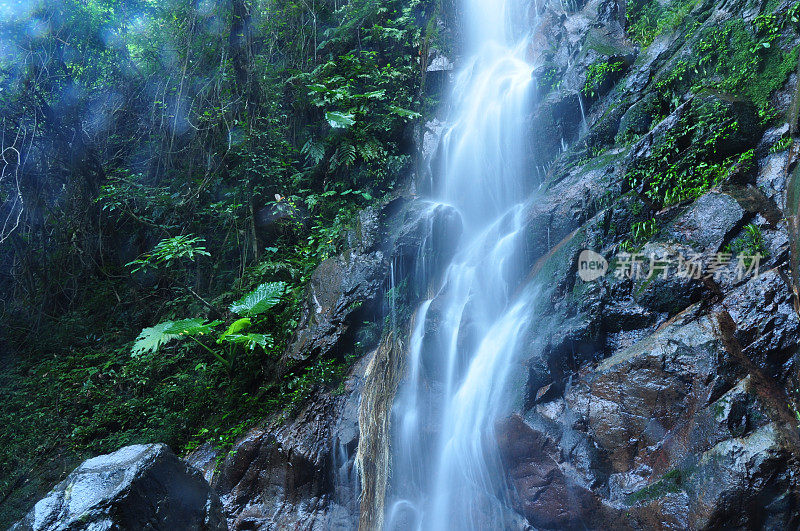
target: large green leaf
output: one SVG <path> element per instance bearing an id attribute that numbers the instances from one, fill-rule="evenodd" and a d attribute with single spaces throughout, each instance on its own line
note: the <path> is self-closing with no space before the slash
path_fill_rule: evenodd
<path id="1" fill-rule="evenodd" d="M 152 352 L 156 352 L 161 346 L 173 339 L 180 338 L 180 334 L 166 331 L 172 328 L 175 323 L 170 320 L 142 330 L 132 347 L 131 354 L 136 357 Z"/>
<path id="2" fill-rule="evenodd" d="M 201 318 L 191 318 L 173 322 L 172 326 L 166 329 L 166 333 L 177 334 L 182 336 L 205 335 L 213 333 L 213 328 L 222 323 L 219 321 L 214 321 L 207 323 Z"/>
<path id="3" fill-rule="evenodd" d="M 239 315 L 250 317 L 267 311 L 280 302 L 280 299 L 285 290 L 285 283 L 281 282 L 262 283 L 257 288 L 234 303 L 230 307 L 230 311 Z"/>
<path id="4" fill-rule="evenodd" d="M 392 113 L 404 118 L 411 118 L 415 119 L 421 117 L 421 114 L 417 112 L 392 105 L 390 108 Z"/>
<path id="5" fill-rule="evenodd" d="M 344 113 L 332 111 L 325 113 L 326 119 L 330 125 L 334 128 L 346 128 L 351 126 L 355 124 L 354 115 L 351 113 Z"/>
<path id="6" fill-rule="evenodd" d="M 217 341 L 218 345 L 229 336 L 236 334 L 252 325 L 250 318 L 242 318 L 233 322 L 223 334 L 219 338 Z"/>
<path id="7" fill-rule="evenodd" d="M 272 343 L 272 337 L 264 334 L 251 333 L 247 334 L 232 334 L 225 337 L 225 341 L 226 341 L 240 345 L 249 350 L 254 350 L 256 346 L 260 346 L 265 352 Z"/>
<path id="8" fill-rule="evenodd" d="M 195 318 L 176 321 L 166 321 L 142 330 L 132 347 L 131 354 L 136 357 L 149 353 L 156 352 L 166 343 L 174 339 L 182 339 L 191 335 L 203 335 L 211 333 L 214 327 L 221 323 L 218 321 L 213 321 L 205 324 L 205 319 Z"/>

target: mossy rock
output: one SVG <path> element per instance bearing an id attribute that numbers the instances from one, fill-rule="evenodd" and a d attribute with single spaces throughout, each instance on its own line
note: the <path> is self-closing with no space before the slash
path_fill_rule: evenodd
<path id="1" fill-rule="evenodd" d="M 614 144 L 621 124 L 621 120 L 627 111 L 627 106 L 623 103 L 609 108 L 605 114 L 596 122 L 587 134 L 585 140 L 586 146 L 590 148 Z"/>
<path id="2" fill-rule="evenodd" d="M 657 116 L 659 116 L 663 110 L 663 106 L 661 101 L 657 94 L 651 92 L 646 94 L 638 101 L 629 107 L 621 118 L 619 124 L 617 135 L 617 141 L 621 141 L 630 136 L 643 134 L 648 132 Z"/>
<path id="3" fill-rule="evenodd" d="M 744 151 L 756 145 L 761 137 L 764 128 L 760 121 L 757 107 L 751 102 L 726 93 L 708 91 L 696 98 L 692 105 L 692 114 L 700 117 L 709 116 L 719 117 L 721 120 L 711 120 L 706 123 L 706 127 L 698 127 L 692 138 L 692 142 L 701 142 L 716 132 L 717 125 L 726 122 L 733 125 L 731 132 L 720 137 L 715 143 L 716 155 L 721 159 Z"/>
<path id="4" fill-rule="evenodd" d="M 649 485 L 634 492 L 627 496 L 625 500 L 626 504 L 631 505 L 639 503 L 644 503 L 658 498 L 670 493 L 675 493 L 683 490 L 686 476 L 686 472 L 674 467 L 659 479 Z"/>

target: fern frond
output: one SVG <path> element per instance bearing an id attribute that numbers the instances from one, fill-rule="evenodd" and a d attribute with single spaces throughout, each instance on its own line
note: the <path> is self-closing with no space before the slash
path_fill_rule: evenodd
<path id="1" fill-rule="evenodd" d="M 352 144 L 346 143 L 341 145 L 338 149 L 336 153 L 336 165 L 339 166 L 343 165 L 348 167 L 352 165 L 355 161 L 357 156 L 357 150 Z"/>
<path id="2" fill-rule="evenodd" d="M 317 165 L 324 157 L 325 151 L 325 147 L 323 143 L 314 141 L 313 139 L 309 139 L 304 145 L 301 150 L 301 153 L 307 156 L 308 160 L 312 161 Z"/>
<path id="3" fill-rule="evenodd" d="M 379 143 L 373 140 L 364 143 L 359 146 L 359 153 L 364 160 L 366 161 L 379 160 L 383 155 L 383 150 Z"/>
<path id="4" fill-rule="evenodd" d="M 285 289 L 285 282 L 271 282 L 261 284 L 257 288 L 234 303 L 230 307 L 230 311 L 239 315 L 248 316 L 253 316 L 267 311 L 279 303 Z"/>

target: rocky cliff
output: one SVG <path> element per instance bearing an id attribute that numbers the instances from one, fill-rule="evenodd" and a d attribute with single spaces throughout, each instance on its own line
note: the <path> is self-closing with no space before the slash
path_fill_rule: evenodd
<path id="1" fill-rule="evenodd" d="M 525 356 L 518 361 L 517 414 L 498 421 L 498 442 L 513 495 L 513 508 L 529 526 L 544 529 L 588 527 L 621 529 L 794 528 L 798 525 L 797 345 L 800 335 L 791 256 L 793 200 L 790 196 L 797 144 L 797 8 L 788 2 L 668 2 L 657 5 L 665 11 L 648 28 L 635 9 L 620 2 L 602 1 L 539 4 L 540 22 L 530 54 L 538 65 L 538 92 L 530 116 L 530 200 L 527 210 L 527 277 L 543 287 L 542 304 Z M 358 439 L 353 411 L 349 413 L 351 440 L 337 441 L 328 421 L 318 425 L 327 435 L 317 441 L 342 463 L 353 458 L 359 445 L 370 447 L 371 462 L 361 470 L 371 487 L 364 491 L 361 526 L 379 523 L 384 490 L 392 466 L 371 440 Z M 433 177 L 425 172 L 435 161 L 442 124 L 434 118 L 420 130 L 421 184 Z M 582 250 L 593 249 L 611 263 L 608 274 L 592 282 L 581 280 L 579 258 Z M 366 386 L 392 395 L 403 361 L 383 361 L 382 372 Z M 363 423 L 387 423 L 387 408 L 362 404 L 361 434 L 370 436 Z M 406 271 L 419 267 L 420 253 L 394 250 Z M 641 259 L 639 275 L 623 269 L 619 262 L 626 252 Z M 406 302 L 412 305 L 429 286 L 416 286 Z M 395 248 L 424 248 L 424 229 L 411 244 Z M 689 259 L 700 265 L 695 274 L 684 271 Z M 379 364 L 382 350 L 378 348 L 367 363 Z M 326 492 L 335 508 L 335 480 Z M 435 311 L 430 311 L 428 328 L 435 334 Z M 753 255 L 760 255 L 757 276 L 751 267 Z M 337 400 L 356 405 L 354 394 Z M 744 57 L 753 64 L 730 64 Z M 651 33 L 636 39 L 635 30 Z"/>
<path id="2" fill-rule="evenodd" d="M 530 112 L 531 198 L 527 210 L 528 276 L 543 287 L 541 314 L 519 367 L 517 414 L 498 421 L 498 440 L 516 512 L 535 528 L 792 528 L 798 525 L 797 347 L 800 329 L 792 280 L 789 225 L 794 207 L 787 202 L 796 151 L 797 33 L 788 2 L 670 2 L 662 6 L 674 17 L 657 30 L 651 43 L 631 40 L 632 15 L 623 2 L 600 0 L 574 4 L 542 3 L 532 59 L 540 64 L 537 101 Z M 386 444 L 390 406 L 361 398 L 361 427 L 357 412 L 361 393 L 378 394 L 388 401 L 402 376 L 402 348 L 375 348 L 357 367 L 342 395 L 319 397 L 291 424 L 250 432 L 209 479 L 220 490 L 232 527 L 297 525 L 310 528 L 353 527 L 358 519 L 360 489 L 362 528 L 377 525 L 391 468 Z M 352 350 L 353 303 L 372 304 L 403 281 L 411 286 L 402 304 L 412 309 L 434 280 L 458 233 L 458 214 L 414 203 L 389 205 L 381 214 L 366 212 L 352 250 L 323 264 L 312 284 L 305 329 L 291 355 L 323 356 L 332 348 Z M 728 80 L 733 74 L 713 65 L 713 45 L 732 57 L 761 39 L 771 46 L 745 52 L 781 51 L 757 66 L 772 76 L 755 96 Z M 436 156 L 441 123 L 433 119 L 418 134 L 421 156 L 420 182 Z M 594 282 L 579 277 L 579 255 L 583 249 L 592 249 L 611 262 L 611 272 Z M 681 276 L 677 269 L 681 256 L 709 266 L 721 254 L 729 259 L 722 270 Z M 761 255 L 759 275 L 737 275 L 733 250 Z M 619 273 L 619 252 L 642 256 L 641 275 Z M 416 276 L 428 253 L 428 275 Z M 720 31 L 730 33 L 722 45 L 713 40 Z M 662 269 L 652 269 L 651 256 L 662 260 Z M 359 453 L 362 479 L 352 466 Z"/>

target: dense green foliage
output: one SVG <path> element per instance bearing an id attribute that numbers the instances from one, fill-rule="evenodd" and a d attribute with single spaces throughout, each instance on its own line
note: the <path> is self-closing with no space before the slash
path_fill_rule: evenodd
<path id="1" fill-rule="evenodd" d="M 429 0 L 278 1 L 256 0 L 207 1 L 71 0 L 62 2 L 28 2 L 18 11 L 3 13 L 4 35 L 0 52 L 0 113 L 3 117 L 0 248 L 2 307 L 0 318 L 0 389 L 7 398 L 0 405 L 0 527 L 55 478 L 40 471 L 44 461 L 72 463 L 85 453 L 107 451 L 132 442 L 163 441 L 180 448 L 208 440 L 224 445 L 249 424 L 272 412 L 291 412 L 319 385 L 336 386 L 353 358 L 328 359 L 290 368 L 278 379 L 276 366 L 298 323 L 300 298 L 314 266 L 337 251 L 342 235 L 359 209 L 388 195 L 411 165 L 409 126 L 421 110 L 421 50 L 434 38 L 436 2 Z"/>
<path id="2" fill-rule="evenodd" d="M 656 206 L 668 205 L 700 196 L 711 187 L 721 183 L 738 164 L 744 164 L 753 155 L 752 151 L 741 155 L 719 156 L 723 151 L 721 147 L 741 125 L 720 100 L 710 99 L 696 101 L 680 118 L 674 127 L 658 138 L 649 156 L 630 168 L 626 175 L 631 186 L 642 191 L 642 195 Z M 688 145 L 689 149 L 680 149 Z"/>
<path id="3" fill-rule="evenodd" d="M 623 61 L 617 61 L 611 62 L 603 61 L 599 61 L 588 66 L 586 81 L 582 90 L 583 94 L 591 98 L 597 95 L 602 85 L 607 82 L 612 75 L 616 72 L 620 72 L 623 68 Z"/>
<path id="4" fill-rule="evenodd" d="M 629 169 L 626 174 L 627 182 L 653 207 L 658 208 L 694 198 L 736 173 L 743 174 L 749 170 L 754 155 L 752 151 L 740 153 L 729 140 L 741 135 L 741 130 L 751 130 L 759 126 L 753 122 L 740 123 L 741 115 L 730 111 L 749 103 L 755 107 L 760 122 L 763 126 L 779 119 L 769 99 L 797 67 L 799 49 L 786 46 L 800 28 L 800 3 L 771 11 L 768 6 L 750 25 L 738 16 L 721 23 L 702 24 L 711 6 L 694 0 L 682 0 L 664 5 L 656 1 L 638 0 L 627 5 L 628 32 L 631 38 L 647 46 L 666 29 L 675 29 L 686 43 L 676 60 L 660 71 L 654 82 L 656 96 L 648 111 L 654 114 L 654 124 L 673 112 L 692 95 L 696 98 L 674 127 L 658 138 L 650 155 Z M 639 138 L 627 136 L 624 140 L 630 143 Z M 708 94 L 718 95 L 717 101 L 707 98 Z M 731 105 L 722 105 L 726 99 Z"/>

